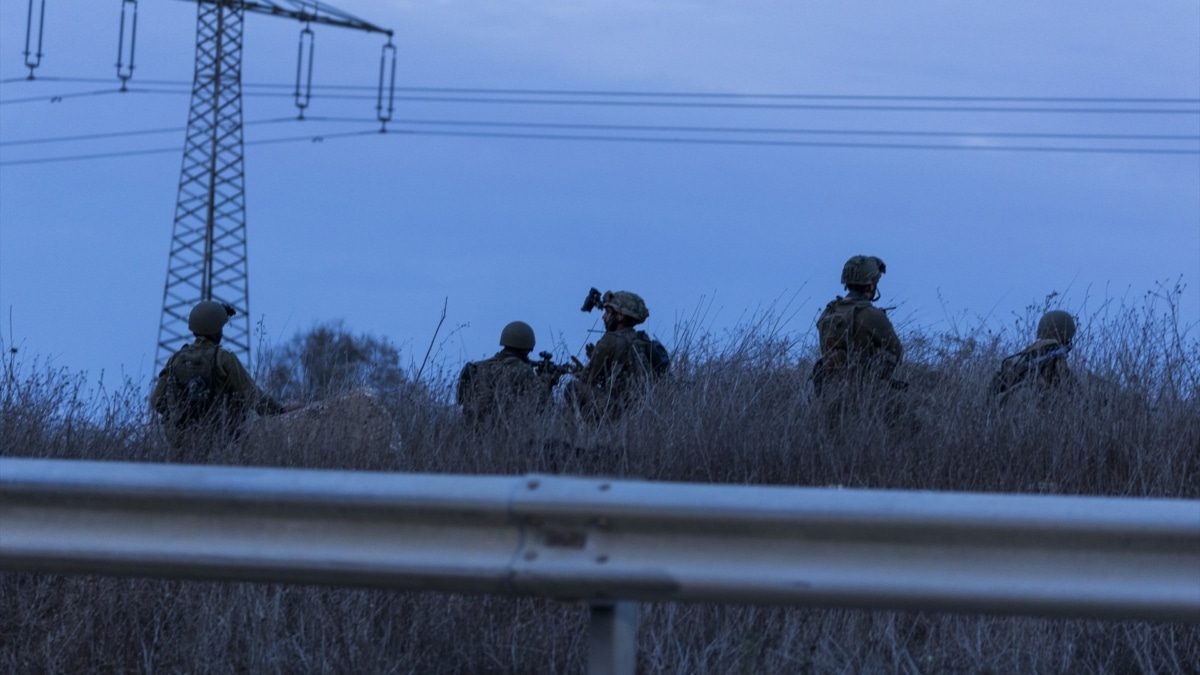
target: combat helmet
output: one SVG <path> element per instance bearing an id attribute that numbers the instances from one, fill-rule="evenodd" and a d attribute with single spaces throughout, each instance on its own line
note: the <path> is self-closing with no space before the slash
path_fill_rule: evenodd
<path id="1" fill-rule="evenodd" d="M 649 312 L 642 298 L 637 294 L 626 291 L 609 291 L 604 294 L 602 305 L 632 319 L 636 325 L 645 321 L 649 316 Z"/>
<path id="2" fill-rule="evenodd" d="M 502 331 L 499 343 L 502 346 L 521 350 L 532 351 L 536 343 L 534 331 L 530 325 L 521 321 L 514 321 L 506 325 Z"/>
<path id="3" fill-rule="evenodd" d="M 1059 310 L 1053 310 L 1044 314 L 1039 321 L 1037 328 L 1037 339 L 1042 340 L 1054 340 L 1063 344 L 1069 344 L 1076 333 L 1076 324 L 1072 315 L 1065 311 Z"/>
<path id="4" fill-rule="evenodd" d="M 841 276 L 841 283 L 846 286 L 857 285 L 865 286 L 878 283 L 881 277 L 886 271 L 886 265 L 880 258 L 873 256 L 857 255 L 852 257 L 845 263 Z"/>
<path id="5" fill-rule="evenodd" d="M 190 331 L 196 335 L 216 335 L 221 333 L 231 314 L 231 308 L 214 301 L 204 301 L 197 304 L 192 310 L 189 316 L 188 326 Z"/>

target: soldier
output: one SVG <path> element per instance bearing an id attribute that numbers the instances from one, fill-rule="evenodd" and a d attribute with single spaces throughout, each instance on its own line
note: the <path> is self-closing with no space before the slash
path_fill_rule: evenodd
<path id="1" fill-rule="evenodd" d="M 297 403 L 283 406 L 261 391 L 236 356 L 220 347 L 224 326 L 235 312 L 231 306 L 205 300 L 195 306 L 189 316 L 189 329 L 197 338 L 171 357 L 159 375 L 150 400 L 152 409 L 160 415 L 168 441 L 178 450 L 188 441 L 211 441 L 214 435 L 236 438 L 251 409 L 260 415 L 276 414 L 299 407 Z"/>
<path id="2" fill-rule="evenodd" d="M 629 401 L 639 385 L 645 383 L 652 370 L 654 347 L 648 335 L 634 328 L 649 318 L 649 312 L 642 298 L 636 294 L 626 291 L 609 292 L 601 297 L 601 305 L 604 309 L 603 320 L 606 332 L 594 346 L 589 346 L 589 362 L 578 374 L 578 378 L 570 384 L 568 395 L 585 415 L 598 418 L 618 414 Z"/>
<path id="3" fill-rule="evenodd" d="M 1065 359 L 1072 347 L 1072 340 L 1076 333 L 1075 319 L 1067 311 L 1055 310 L 1045 313 L 1039 321 L 1036 332 L 1037 340 L 1020 352 L 1004 359 L 990 386 L 990 392 L 1002 405 L 1015 391 L 1028 390 L 1044 391 L 1074 386 L 1075 380 Z"/>
<path id="4" fill-rule="evenodd" d="M 893 374 L 902 359 L 903 348 L 885 311 L 872 305 L 879 298 L 878 283 L 887 268 L 879 257 L 856 255 L 845 263 L 840 278 L 848 293 L 830 302 L 817 320 L 821 357 L 814 366 L 812 377 L 814 389 L 818 394 L 836 381 L 841 383 L 879 381 L 899 390 L 905 384 L 893 379 Z"/>
<path id="5" fill-rule="evenodd" d="M 526 323 L 514 320 L 502 329 L 499 344 L 504 348 L 488 359 L 466 364 L 460 374 L 456 389 L 456 402 L 462 406 L 464 417 L 468 423 L 475 424 L 503 418 L 519 410 L 534 411 L 544 408 L 550 397 L 550 384 L 535 373 L 534 364 L 528 357 L 536 345 L 534 330 Z"/>

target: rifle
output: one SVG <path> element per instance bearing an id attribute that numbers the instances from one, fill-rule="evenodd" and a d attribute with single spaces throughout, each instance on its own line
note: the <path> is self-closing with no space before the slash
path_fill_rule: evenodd
<path id="1" fill-rule="evenodd" d="M 559 364 L 554 362 L 552 353 L 548 351 L 543 351 L 538 354 L 539 360 L 532 362 L 535 373 L 544 380 L 548 381 L 551 386 L 555 385 L 563 375 L 574 373 L 582 369 L 583 365 L 576 357 L 572 356 L 571 363 Z"/>
<path id="2" fill-rule="evenodd" d="M 1071 349 L 1070 345 L 1066 345 L 1064 344 L 1040 356 L 1030 360 L 1029 365 L 1035 366 L 1058 357 L 1067 355 Z"/>

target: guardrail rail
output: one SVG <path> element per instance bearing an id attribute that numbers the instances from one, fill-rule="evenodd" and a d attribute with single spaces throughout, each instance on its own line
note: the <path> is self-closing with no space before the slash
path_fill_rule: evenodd
<path id="1" fill-rule="evenodd" d="M 592 603 L 591 672 L 633 672 L 637 601 L 677 601 L 995 613 L 1200 623 L 1200 501 L 694 484 L 532 475 L 522 477 L 407 474 L 0 458 L 0 570 L 369 586 L 408 590 L 534 595 Z"/>

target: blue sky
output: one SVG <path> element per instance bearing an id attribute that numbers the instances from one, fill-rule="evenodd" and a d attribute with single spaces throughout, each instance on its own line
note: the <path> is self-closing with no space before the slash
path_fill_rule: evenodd
<path id="1" fill-rule="evenodd" d="M 803 340 L 822 306 L 837 293 L 841 262 L 857 252 L 878 255 L 889 264 L 881 289 L 902 330 L 944 330 L 954 325 L 1003 327 L 1054 291 L 1065 308 L 1085 314 L 1109 297 L 1137 300 L 1161 281 L 1185 280 L 1184 320 L 1200 322 L 1200 156 L 685 144 L 483 138 L 393 133 L 246 147 L 251 313 L 271 344 L 321 321 L 342 320 L 351 330 L 389 337 L 418 363 L 447 305 L 438 358 L 452 365 L 493 352 L 500 328 L 514 318 L 533 324 L 541 346 L 579 351 L 598 318 L 577 311 L 587 288 L 635 290 L 647 299 L 650 328 L 670 345 L 676 324 L 703 311 L 705 326 L 719 334 L 759 308 L 788 303 L 788 333 Z M 396 32 L 400 85 L 410 87 L 884 96 L 1200 98 L 1200 3 L 1184 2 L 653 2 L 527 2 L 342 0 L 336 6 Z M 7 344 L 71 369 L 150 380 L 153 367 L 189 96 L 165 93 L 113 94 L 119 3 L 46 0 L 45 54 L 35 82 L 22 82 L 26 2 L 0 5 L 0 328 Z M 1199 114 L 604 107 L 399 101 L 392 132 L 452 129 L 429 121 L 957 132 L 954 138 L 916 137 L 915 142 L 971 146 L 1040 144 L 1200 149 L 1200 141 L 1011 139 L 990 133 L 1200 135 Z M 134 80 L 191 82 L 196 7 L 181 1 L 141 0 Z M 318 85 L 373 85 L 383 37 L 317 26 L 315 80 Z M 243 80 L 249 83 L 293 84 L 299 23 L 248 15 Z M 311 121 L 246 126 L 246 141 L 375 129 L 377 123 Z M 373 118 L 373 91 L 365 99 L 315 98 L 309 117 Z M 245 97 L 247 122 L 295 116 L 290 97 Z M 174 132 L 104 140 L 20 145 L 15 141 L 159 128 Z M 117 158 L 20 165 L 19 160 L 160 148 L 176 151 Z M 914 137 L 791 136 L 787 139 L 914 143 Z M 52 78 L 109 78 L 107 83 L 66 82 Z M 105 91 L 51 103 L 50 96 Z M 719 138 L 763 138 L 740 131 Z"/>

